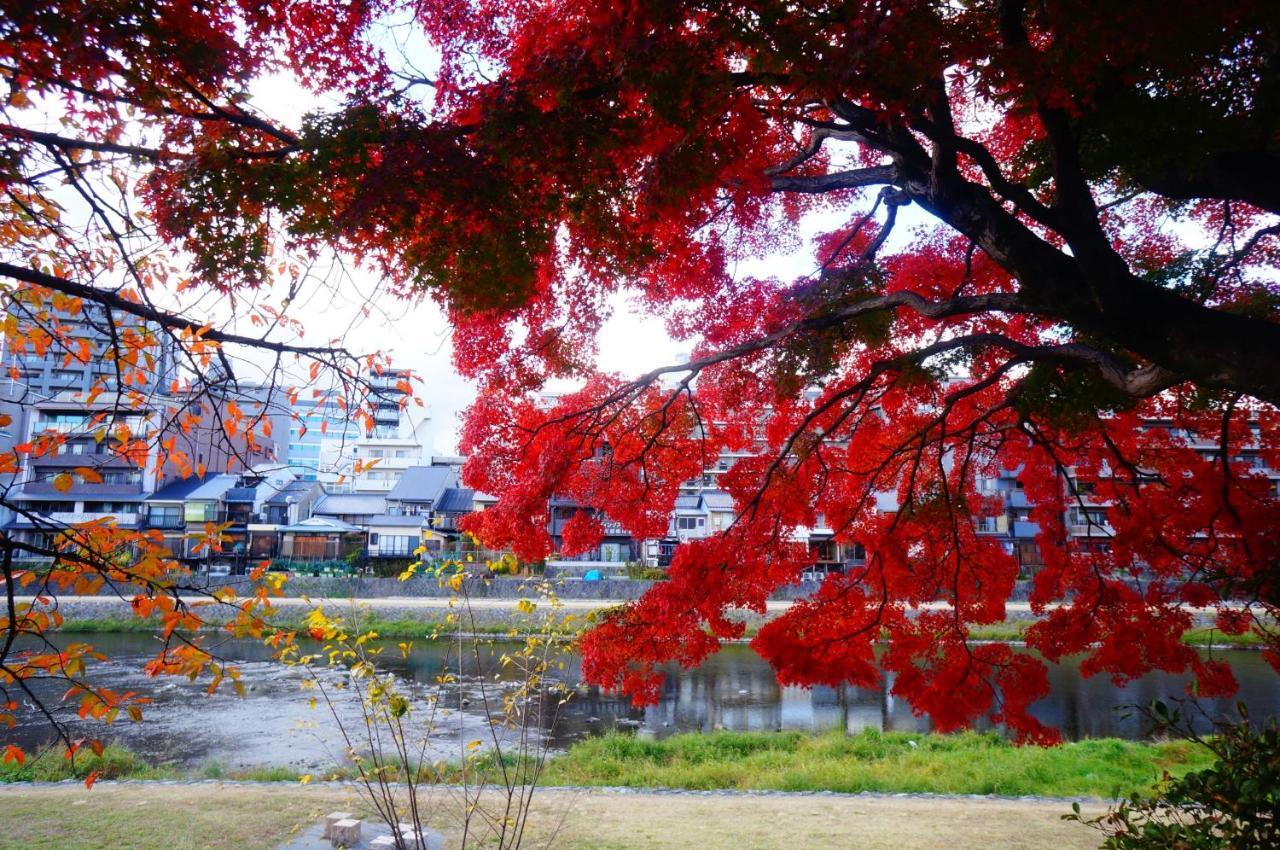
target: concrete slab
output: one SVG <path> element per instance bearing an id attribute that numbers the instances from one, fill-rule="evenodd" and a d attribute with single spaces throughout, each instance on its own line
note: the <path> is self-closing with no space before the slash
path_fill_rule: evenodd
<path id="1" fill-rule="evenodd" d="M 333 846 L 326 834 L 326 819 L 299 833 L 279 846 L 276 850 L 333 850 Z M 385 824 L 372 821 L 364 821 L 365 837 L 355 845 L 347 847 L 346 850 L 394 850 L 394 840 Z M 426 830 L 424 835 L 426 850 L 444 850 L 444 835 L 436 830 Z"/>

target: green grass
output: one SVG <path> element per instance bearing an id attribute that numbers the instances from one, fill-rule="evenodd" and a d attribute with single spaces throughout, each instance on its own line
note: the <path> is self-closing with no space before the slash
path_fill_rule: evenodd
<path id="1" fill-rule="evenodd" d="M 434 631 L 443 637 L 457 633 L 457 623 L 449 624 L 443 621 L 409 618 L 385 619 L 370 615 L 360 620 L 362 631 L 375 630 L 381 637 L 398 639 L 421 638 Z M 154 633 L 157 627 L 154 621 L 127 617 L 117 618 L 87 618 L 68 621 L 62 630 L 83 633 Z M 1183 638 L 1184 643 L 1195 646 L 1224 646 L 1242 648 L 1261 646 L 1260 636 L 1251 632 L 1240 635 L 1230 635 L 1216 629 L 1199 628 L 1188 631 Z M 1034 620 L 997 623 L 970 627 L 970 638 L 976 641 L 1022 642 L 1025 638 L 1025 633 Z M 467 628 L 466 633 L 499 636 L 511 634 L 513 625 L 478 625 L 473 629 Z M 302 630 L 303 615 L 276 617 L 272 624 L 283 629 Z M 746 637 L 751 638 L 758 632 L 758 628 L 748 628 Z M 517 636 L 524 636 L 527 631 L 516 624 Z M 585 627 L 585 619 L 580 626 Z"/>
<path id="2" fill-rule="evenodd" d="M 1182 639 L 1184 643 L 1194 646 L 1223 646 L 1243 648 L 1261 646 L 1261 639 L 1256 633 L 1250 632 L 1239 635 L 1231 635 L 1214 628 L 1194 628 L 1185 633 Z M 1025 640 L 1025 632 L 1035 622 L 1031 620 L 1017 620 L 985 625 L 975 625 L 970 627 L 970 639 L 980 641 L 1020 642 Z"/>
<path id="3" fill-rule="evenodd" d="M 1167 770 L 1175 775 L 1210 765 L 1213 757 L 1200 746 L 1181 741 L 1149 744 L 1109 739 L 1091 740 L 1052 748 L 1016 747 L 994 734 L 917 735 L 870 730 L 851 736 L 832 734 L 813 736 L 796 732 L 684 734 L 657 742 L 615 733 L 577 743 L 568 753 L 551 761 L 545 781 L 551 785 L 662 787 L 697 789 L 761 789 L 789 791 L 887 792 L 1108 797 L 1146 789 Z"/>
<path id="4" fill-rule="evenodd" d="M 551 760 L 542 784 L 650 788 L 917 793 L 1111 797 L 1147 790 L 1167 769 L 1173 776 L 1209 766 L 1213 756 L 1202 747 L 1185 741 L 1142 743 L 1108 739 L 1089 740 L 1052 748 L 1014 746 L 993 733 L 915 734 L 867 730 L 851 737 L 833 733 L 816 736 L 798 732 L 682 734 L 657 742 L 620 733 L 584 740 Z M 126 750 L 112 746 L 101 757 L 79 756 L 73 766 L 57 752 L 47 751 L 21 765 L 0 764 L 0 781 L 82 779 L 95 769 L 101 778 L 165 779 L 183 776 L 174 766 L 152 766 Z M 197 778 L 290 782 L 300 777 L 291 767 L 269 767 L 229 770 L 212 761 L 187 775 Z"/>
<path id="5" fill-rule="evenodd" d="M 170 765 L 153 765 L 126 748 L 110 745 L 104 748 L 102 756 L 95 755 L 86 747 L 81 749 L 73 760 L 65 758 L 63 747 L 49 747 L 34 753 L 28 753 L 23 763 L 12 760 L 0 763 L 0 782 L 43 781 L 58 781 L 68 779 L 83 779 L 96 771 L 98 779 L 174 779 L 182 776 L 181 771 Z"/>
<path id="6" fill-rule="evenodd" d="M 458 629 L 457 623 L 447 624 L 443 621 L 421 620 L 411 618 L 385 619 L 366 617 L 359 621 L 361 632 L 376 631 L 383 638 L 421 638 L 434 631 L 443 636 L 454 635 Z M 131 633 L 152 634 L 157 632 L 157 624 L 152 620 L 133 618 L 86 618 L 66 621 L 61 631 L 80 633 Z M 467 627 L 466 633 L 501 636 L 510 634 L 514 626 L 502 625 L 477 625 L 474 629 Z M 273 617 L 271 625 L 284 630 L 302 630 L 304 625 L 303 617 Z M 214 625 L 205 630 L 212 631 L 219 630 L 220 626 Z M 521 637 L 526 631 L 517 626 L 516 630 Z"/>

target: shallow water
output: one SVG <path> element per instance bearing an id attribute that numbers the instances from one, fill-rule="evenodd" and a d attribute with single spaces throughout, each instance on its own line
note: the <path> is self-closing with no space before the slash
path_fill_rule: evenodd
<path id="1" fill-rule="evenodd" d="M 72 708 L 63 710 L 79 733 L 120 743 L 150 758 L 193 768 L 214 761 L 228 768 L 274 765 L 321 771 L 340 761 L 345 745 L 325 704 L 310 708 L 311 693 L 301 688 L 301 674 L 271 662 L 271 651 L 257 642 L 229 640 L 219 644 L 218 655 L 239 664 L 248 693 L 241 699 L 227 688 L 206 696 L 203 685 L 172 678 L 149 679 L 141 671 L 142 664 L 159 648 L 154 637 L 137 634 L 64 635 L 65 640 L 85 639 L 110 657 L 93 674 L 97 682 L 119 691 L 136 691 L 153 698 L 142 724 L 119 720 L 109 728 L 75 719 Z M 747 646 L 730 646 L 695 670 L 668 670 L 659 705 L 633 710 L 627 700 L 580 684 L 577 660 L 570 657 L 559 677 L 575 694 L 540 731 L 553 747 L 563 747 L 582 737 L 620 726 L 660 737 L 680 731 L 795 729 L 809 731 L 871 728 L 928 732 L 929 721 L 914 716 L 907 704 L 891 695 L 892 679 L 876 690 L 780 687 L 767 665 Z M 425 710 L 415 712 L 428 740 L 427 758 L 456 759 L 469 741 L 488 738 L 485 700 L 500 702 L 501 676 L 495 657 L 507 645 L 462 665 L 460 683 L 441 688 L 435 680 L 444 671 L 457 671 L 457 645 L 450 641 L 417 642 L 405 660 L 393 648 L 383 661 L 416 696 L 440 695 L 432 729 L 425 729 Z M 1141 718 L 1118 707 L 1185 695 L 1186 677 L 1157 672 L 1121 687 L 1102 677 L 1081 680 L 1075 662 L 1050 667 L 1051 694 L 1032 707 L 1037 717 L 1061 729 L 1067 740 L 1109 736 L 1136 739 L 1151 733 Z M 1229 650 L 1214 653 L 1232 664 L 1242 688 L 1230 699 L 1200 701 L 1209 716 L 1226 716 L 1242 700 L 1255 718 L 1280 713 L 1280 679 L 1254 650 Z M 17 728 L 3 732 L 1 740 L 29 747 L 50 739 L 49 726 L 25 704 Z M 338 715 L 350 725 L 361 716 L 351 695 L 331 688 L 341 677 L 326 676 Z"/>

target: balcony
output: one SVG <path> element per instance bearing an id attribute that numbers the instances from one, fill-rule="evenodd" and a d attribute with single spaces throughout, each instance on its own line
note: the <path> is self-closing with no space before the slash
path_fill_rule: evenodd
<path id="1" fill-rule="evenodd" d="M 148 528 L 167 530 L 183 530 L 186 526 L 186 521 L 182 515 L 148 515 L 143 522 L 144 526 Z"/>
<path id="2" fill-rule="evenodd" d="M 1073 522 L 1067 526 L 1068 534 L 1073 537 L 1110 537 L 1114 535 L 1114 529 L 1109 525 L 1104 522 L 1083 524 Z"/>
<path id="3" fill-rule="evenodd" d="M 52 512 L 47 515 L 52 522 L 68 525 L 72 525 L 105 520 L 113 521 L 115 525 L 122 527 L 137 527 L 139 518 L 138 514 L 126 514 L 75 512 Z"/>
<path id="4" fill-rule="evenodd" d="M 68 492 L 57 489 L 51 481 L 33 481 L 22 484 L 23 497 L 54 496 L 108 500 L 112 497 L 141 495 L 143 492 L 141 483 L 127 484 L 93 484 L 76 482 Z"/>

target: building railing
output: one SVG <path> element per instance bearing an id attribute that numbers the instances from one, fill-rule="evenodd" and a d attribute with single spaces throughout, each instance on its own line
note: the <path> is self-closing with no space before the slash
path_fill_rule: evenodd
<path id="1" fill-rule="evenodd" d="M 48 512 L 47 517 L 53 522 L 71 525 L 91 522 L 109 519 L 119 526 L 136 526 L 139 518 L 137 514 L 102 512 L 60 512 Z"/>
<path id="2" fill-rule="evenodd" d="M 1093 523 L 1072 523 L 1067 526 L 1069 534 L 1073 536 L 1082 536 L 1109 537 L 1114 535 L 1114 529 L 1108 524 L 1104 522 L 1095 522 Z"/>

